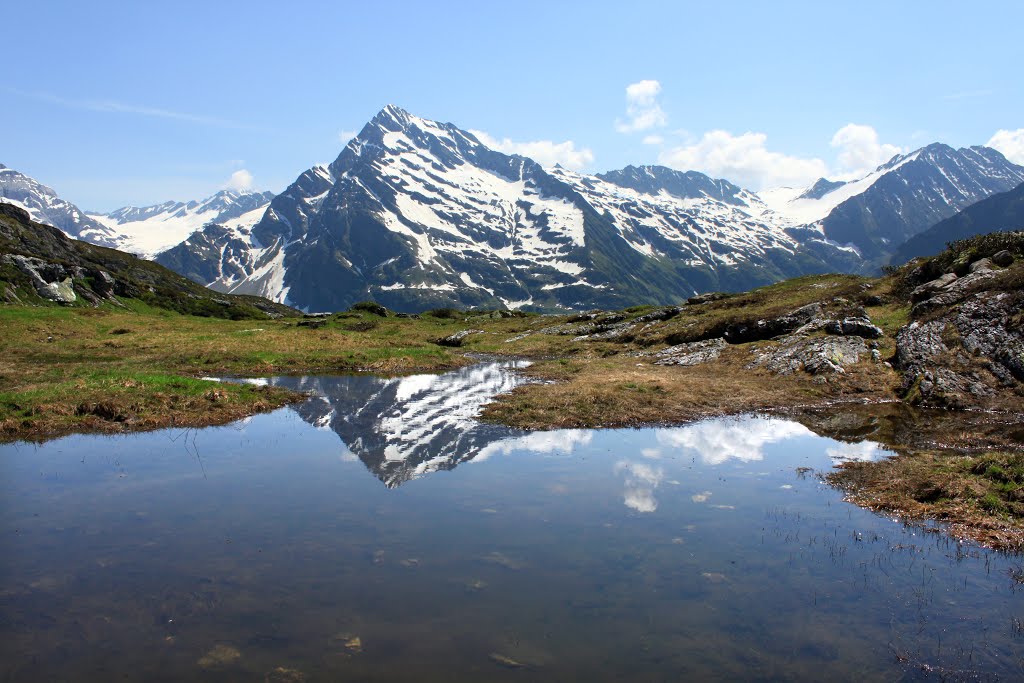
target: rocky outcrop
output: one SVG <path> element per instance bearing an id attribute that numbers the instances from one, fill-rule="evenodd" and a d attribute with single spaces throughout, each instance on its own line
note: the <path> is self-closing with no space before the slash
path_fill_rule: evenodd
<path id="1" fill-rule="evenodd" d="M 856 336 L 868 339 L 877 339 L 883 336 L 883 330 L 879 327 L 875 325 L 865 316 L 858 316 L 844 318 L 840 320 L 830 320 L 825 324 L 824 328 L 829 334 L 845 336 Z"/>
<path id="2" fill-rule="evenodd" d="M 661 365 L 692 366 L 718 359 L 722 351 L 727 345 L 726 341 L 720 338 L 681 344 L 664 349 L 654 354 L 656 358 L 655 365 Z"/>
<path id="3" fill-rule="evenodd" d="M 297 315 L 299 311 L 259 298 L 217 294 L 163 267 L 122 252 L 71 239 L 58 229 L 32 221 L 27 212 L 10 204 L 0 203 L 0 289 L 4 301 L 11 303 L 31 303 L 52 302 L 64 305 L 99 304 L 105 301 L 118 304 L 118 297 L 141 299 L 151 306 L 197 315 L 236 318 L 259 318 Z"/>
<path id="4" fill-rule="evenodd" d="M 972 261 L 957 259 L 952 265 L 966 274 L 959 277 L 953 272 L 946 273 L 914 288 L 911 297 L 915 303 L 910 314 L 915 320 L 898 332 L 893 365 L 903 374 L 902 389 L 905 398 L 914 403 L 946 407 L 961 407 L 983 405 L 984 399 L 993 395 L 998 387 L 1013 387 L 1024 380 L 1024 332 L 1018 319 L 1024 303 L 1024 293 L 1016 283 L 1015 274 L 1003 269 L 1002 264 L 1012 265 L 1015 259 L 1011 253 L 999 251 L 990 257 L 976 258 Z"/>
<path id="5" fill-rule="evenodd" d="M 824 307 L 819 303 L 813 303 L 795 310 L 784 316 L 770 319 L 762 319 L 752 323 L 735 323 L 728 326 L 725 331 L 723 337 L 729 344 L 737 344 L 770 339 L 792 332 L 820 317 Z"/>

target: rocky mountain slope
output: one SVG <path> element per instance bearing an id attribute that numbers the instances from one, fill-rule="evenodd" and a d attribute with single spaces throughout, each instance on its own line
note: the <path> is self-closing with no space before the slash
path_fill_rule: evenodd
<path id="1" fill-rule="evenodd" d="M 938 223 L 908 240 L 897 249 L 890 260 L 893 265 L 900 265 L 915 257 L 935 255 L 942 251 L 948 243 L 993 231 L 1011 231 L 1024 229 L 1024 183 L 1011 190 L 991 196 L 972 205 L 957 214 Z"/>
<path id="2" fill-rule="evenodd" d="M 58 228 L 68 235 L 77 238 L 84 232 L 88 233 L 90 242 L 104 246 L 116 246 L 116 235 L 105 226 L 71 203 L 63 199 L 51 188 L 24 174 L 0 164 L 0 203 L 12 204 L 26 211 L 32 220 Z"/>
<path id="3" fill-rule="evenodd" d="M 135 299 L 152 306 L 195 315 L 229 318 L 264 318 L 298 315 L 294 309 L 256 297 L 226 295 L 212 291 L 159 265 L 116 250 L 71 239 L 58 229 L 31 220 L 28 212 L 10 203 L 0 203 L 0 294 L 7 303 L 24 304 L 53 303 L 71 305 L 108 303 L 121 306 L 123 299 Z"/>

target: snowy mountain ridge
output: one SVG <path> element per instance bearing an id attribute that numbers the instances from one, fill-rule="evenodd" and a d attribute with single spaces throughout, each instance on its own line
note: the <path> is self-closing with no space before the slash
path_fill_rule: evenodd
<path id="1" fill-rule="evenodd" d="M 414 311 L 443 306 L 529 307 L 546 310 L 624 307 L 640 303 L 667 304 L 703 291 L 746 289 L 794 276 L 829 271 L 870 272 L 907 239 L 973 203 L 1024 182 L 1024 170 L 987 147 L 956 149 L 938 143 L 897 156 L 862 178 L 847 182 L 821 179 L 807 188 L 782 188 L 755 193 L 695 171 L 680 171 L 658 166 L 634 166 L 595 175 L 542 167 L 531 159 L 490 149 L 470 132 L 387 105 L 345 147 L 334 162 L 305 170 L 281 195 L 220 193 L 202 202 L 171 202 L 142 209 L 127 207 L 103 216 L 84 216 L 87 226 L 70 226 L 83 239 L 155 255 L 156 261 L 219 291 L 260 295 L 310 311 L 343 309 L 360 300 L 372 299 L 396 310 Z"/>
<path id="2" fill-rule="evenodd" d="M 208 224 L 214 223 L 230 229 L 242 237 L 259 220 L 273 196 L 271 192 L 254 192 L 230 190 L 222 190 L 203 200 L 186 202 L 172 201 L 145 207 L 125 206 L 107 214 L 91 213 L 87 215 L 102 226 L 102 230 L 82 229 L 78 238 L 94 242 L 93 235 L 107 235 L 106 239 L 115 241 L 117 248 L 139 254 L 149 258 L 178 244 Z"/>
<path id="3" fill-rule="evenodd" d="M 587 176 L 560 169 L 545 169 L 532 160 L 491 150 L 471 134 L 452 125 L 425 120 L 389 104 L 354 138 L 328 168 L 310 169 L 273 201 L 252 233 L 263 249 L 247 277 L 208 282 L 227 291 L 262 295 L 310 310 L 334 310 L 369 297 L 402 311 L 442 305 L 560 308 L 584 308 L 648 302 L 667 303 L 702 290 L 762 285 L 787 276 L 831 269 L 819 253 L 848 259 L 822 237 L 789 235 L 784 224 L 763 219 L 771 211 L 755 194 L 695 172 L 685 173 L 659 167 L 632 167 L 600 176 Z M 215 253 L 215 236 L 196 234 L 191 245 L 180 245 L 157 258 L 172 268 L 195 262 L 195 252 Z M 807 240 L 818 242 L 810 251 L 803 248 Z"/>

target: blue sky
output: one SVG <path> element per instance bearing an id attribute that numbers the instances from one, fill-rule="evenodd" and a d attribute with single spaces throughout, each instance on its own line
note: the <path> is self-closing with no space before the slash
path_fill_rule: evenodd
<path id="1" fill-rule="evenodd" d="M 1024 3 L 1012 2 L 624 2 L 544 2 L 174 3 L 38 2 L 9 4 L 4 10 L 6 67 L 0 81 L 0 124 L 4 133 L 0 162 L 36 177 L 85 209 L 204 197 L 229 184 L 279 191 L 307 167 L 336 158 L 346 139 L 389 102 L 420 115 L 484 133 L 497 147 L 592 172 L 651 162 L 701 170 L 752 188 L 853 175 L 892 154 L 936 141 L 958 146 L 990 143 L 1024 164 L 1024 92 L 1022 86 Z"/>

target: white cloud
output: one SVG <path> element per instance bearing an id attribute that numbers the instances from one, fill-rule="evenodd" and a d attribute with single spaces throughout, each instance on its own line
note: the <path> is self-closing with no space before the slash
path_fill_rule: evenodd
<path id="1" fill-rule="evenodd" d="M 838 130 L 831 140 L 831 147 L 839 149 L 838 160 L 841 171 L 852 178 L 858 178 L 870 172 L 896 155 L 905 152 L 904 148 L 894 145 L 880 143 L 877 131 L 872 126 L 850 123 Z"/>
<path id="2" fill-rule="evenodd" d="M 998 130 L 985 145 L 1000 151 L 1009 161 L 1019 164 L 1024 164 L 1024 128 L 1013 130 Z"/>
<path id="3" fill-rule="evenodd" d="M 247 169 L 241 169 L 231 174 L 231 176 L 224 188 L 238 191 L 245 191 L 251 189 L 253 185 L 253 176 Z"/>
<path id="4" fill-rule="evenodd" d="M 648 135 L 643 138 L 642 142 L 646 145 L 659 145 L 664 143 L 664 137 L 660 135 Z"/>
<path id="5" fill-rule="evenodd" d="M 656 80 L 643 80 L 626 86 L 626 99 L 627 103 L 626 120 L 617 120 L 615 124 L 616 130 L 622 133 L 632 133 L 665 126 L 667 122 L 667 116 L 657 101 L 657 97 L 661 91 L 661 84 Z"/>
<path id="6" fill-rule="evenodd" d="M 718 465 L 730 459 L 745 461 L 755 461 L 764 459 L 763 446 L 797 437 L 808 436 L 812 434 L 807 428 L 796 422 L 758 417 L 736 419 L 721 419 L 680 428 L 656 430 L 656 439 L 661 446 L 696 450 L 704 462 L 710 465 Z"/>
<path id="7" fill-rule="evenodd" d="M 559 453 L 570 454 L 577 448 L 588 445 L 593 437 L 593 432 L 589 430 L 551 430 L 553 431 L 534 432 L 521 437 L 510 438 L 488 444 L 470 462 L 482 462 L 496 454 L 508 455 L 518 451 L 527 451 L 544 454 L 555 454 Z"/>
<path id="8" fill-rule="evenodd" d="M 621 461 L 614 466 L 617 473 L 624 472 L 625 476 L 624 505 L 638 512 L 645 513 L 654 512 L 657 508 L 658 503 L 654 496 L 654 491 L 660 484 L 665 475 L 662 469 L 645 464 L 625 461 Z"/>
<path id="9" fill-rule="evenodd" d="M 700 140 L 692 144 L 667 149 L 659 155 L 659 163 L 681 170 L 698 170 L 715 177 L 723 177 L 741 185 L 755 190 L 782 185 L 804 185 L 828 174 L 828 168 L 825 162 L 817 158 L 801 158 L 770 150 L 766 146 L 767 136 L 763 133 L 747 132 L 736 136 L 725 130 L 714 130 L 705 133 Z"/>
<path id="10" fill-rule="evenodd" d="M 555 142 L 548 140 L 543 140 L 523 142 L 515 142 L 508 138 L 498 139 L 482 131 L 476 130 L 469 131 L 480 140 L 483 144 L 492 149 L 509 154 L 516 154 L 530 158 L 545 167 L 552 167 L 557 164 L 571 170 L 581 170 L 594 162 L 594 153 L 588 148 L 577 148 L 574 141 Z"/>
<path id="11" fill-rule="evenodd" d="M 355 130 L 344 130 L 339 132 L 338 137 L 339 143 L 346 144 L 359 133 Z"/>
<path id="12" fill-rule="evenodd" d="M 872 461 L 877 460 L 892 454 L 883 448 L 880 444 L 870 441 L 863 441 L 858 443 L 840 443 L 836 446 L 832 447 L 826 449 L 826 454 L 833 460 L 838 462 L 855 461 Z"/>

